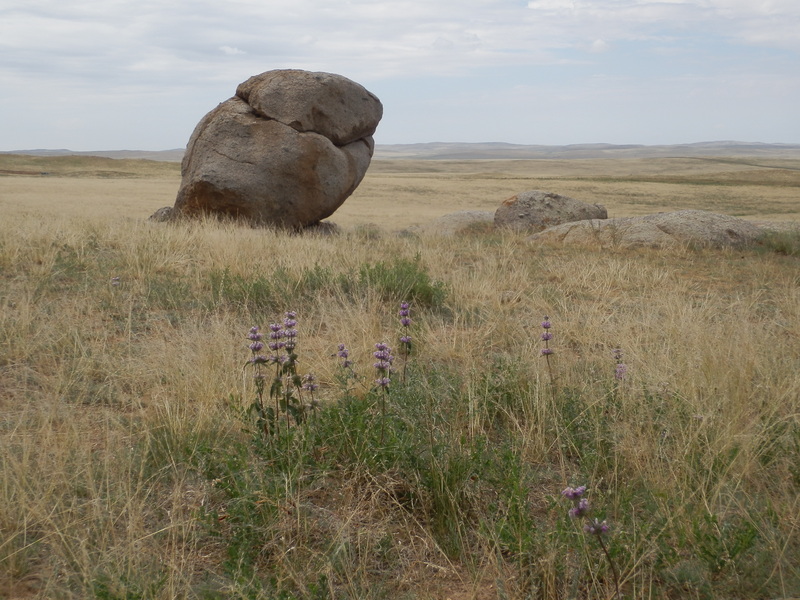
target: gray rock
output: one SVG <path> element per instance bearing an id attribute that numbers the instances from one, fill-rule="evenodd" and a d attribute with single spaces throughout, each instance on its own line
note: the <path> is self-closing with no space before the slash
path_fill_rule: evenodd
<path id="1" fill-rule="evenodd" d="M 236 96 L 220 104 L 200 121 L 190 139 L 182 165 L 182 180 L 174 207 L 175 212 L 182 216 L 209 214 L 241 218 L 255 224 L 301 229 L 330 216 L 353 192 L 365 175 L 374 149 L 373 134 L 382 115 L 382 106 L 379 100 L 357 83 L 338 75 L 292 70 L 267 72 L 249 79 L 238 87 Z"/>
<path id="2" fill-rule="evenodd" d="M 534 232 L 541 231 L 549 227 L 569 222 L 593 219 L 607 219 L 607 210 L 601 205 L 588 203 L 558 194 L 534 190 L 519 194 L 505 201 L 496 211 L 494 217 L 495 225 L 525 232 Z"/>
<path id="3" fill-rule="evenodd" d="M 532 241 L 544 241 L 578 245 L 597 245 L 603 247 L 637 248 L 641 247 L 664 248 L 690 244 L 714 247 L 739 246 L 755 242 L 764 232 L 756 225 L 743 219 L 700 210 L 684 210 L 673 212 L 634 217 L 595 220 L 567 223 L 552 227 L 528 237 Z"/>
<path id="4" fill-rule="evenodd" d="M 148 220 L 156 222 L 166 222 L 172 220 L 173 207 L 167 206 L 159 209 L 152 214 L 148 219 Z"/>

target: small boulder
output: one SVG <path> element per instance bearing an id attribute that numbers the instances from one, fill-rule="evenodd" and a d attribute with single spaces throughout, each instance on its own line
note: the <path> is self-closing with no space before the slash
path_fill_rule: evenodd
<path id="1" fill-rule="evenodd" d="M 733 247 L 755 242 L 764 232 L 756 225 L 743 219 L 700 210 L 683 210 L 674 212 L 662 213 L 643 216 L 567 223 L 552 227 L 528 237 L 532 241 L 545 241 L 576 245 L 598 245 L 602 247 L 634 248 L 639 247 L 666 248 L 689 244 L 714 247 Z"/>
<path id="2" fill-rule="evenodd" d="M 374 150 L 373 134 L 382 115 L 382 105 L 376 97 L 358 84 L 340 75 L 293 70 L 277 70 L 256 75 L 239 85 L 235 96 L 222 103 L 205 116 L 196 127 L 189 141 L 182 165 L 182 179 L 171 218 L 207 214 L 245 219 L 253 224 L 275 226 L 297 230 L 315 224 L 331 215 L 354 191 L 365 175 Z"/>
<path id="3" fill-rule="evenodd" d="M 592 204 L 554 193 L 535 190 L 519 194 L 508 199 L 496 210 L 494 217 L 495 226 L 505 227 L 524 232 L 538 232 L 552 226 L 575 221 L 594 219 L 607 219 L 607 212 L 604 206 Z"/>
<path id="4" fill-rule="evenodd" d="M 156 222 L 166 222 L 171 220 L 173 211 L 173 206 L 165 206 L 155 211 L 148 219 L 148 220 Z"/>

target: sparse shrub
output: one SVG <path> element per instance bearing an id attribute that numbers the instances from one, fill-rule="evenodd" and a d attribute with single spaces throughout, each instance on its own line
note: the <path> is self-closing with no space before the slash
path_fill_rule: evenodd
<path id="1" fill-rule="evenodd" d="M 372 289 L 378 292 L 385 301 L 393 303 L 403 301 L 413 302 L 417 305 L 432 308 L 441 308 L 447 295 L 446 287 L 443 282 L 433 281 L 421 262 L 421 258 L 418 254 L 414 260 L 396 258 L 391 262 L 379 262 L 372 265 L 366 264 L 362 266 L 358 275 L 358 285 L 363 289 Z"/>
<path id="2" fill-rule="evenodd" d="M 771 231 L 763 235 L 758 241 L 759 246 L 769 251 L 782 255 L 794 257 L 800 256 L 800 230 L 797 229 L 788 231 Z"/>

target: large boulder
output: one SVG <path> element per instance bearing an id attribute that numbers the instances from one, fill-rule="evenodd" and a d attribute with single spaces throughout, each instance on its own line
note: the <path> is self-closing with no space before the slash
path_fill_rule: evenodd
<path id="1" fill-rule="evenodd" d="M 562 243 L 574 245 L 598 245 L 602 247 L 634 248 L 639 247 L 665 248 L 686 245 L 708 246 L 712 247 L 739 246 L 754 242 L 763 234 L 763 230 L 755 224 L 735 217 L 699 210 L 683 210 L 675 212 L 661 213 L 645 216 L 585 221 L 561 224 L 530 236 L 528 240 Z"/>
<path id="2" fill-rule="evenodd" d="M 604 206 L 596 204 L 591 204 L 572 198 L 549 192 L 534 190 L 519 194 L 508 199 L 495 211 L 494 220 L 496 226 L 510 228 L 518 231 L 531 232 L 541 231 L 549 227 L 569 222 L 593 219 L 607 219 L 607 212 Z"/>
<path id="3" fill-rule="evenodd" d="M 312 225 L 329 216 L 351 195 L 366 174 L 374 149 L 373 135 L 382 116 L 382 105 L 376 97 L 360 85 L 340 75 L 293 70 L 276 70 L 252 77 L 238 86 L 235 96 L 217 106 L 200 121 L 190 138 L 182 165 L 182 179 L 171 218 L 211 214 L 245 219 L 255 224 L 299 229 Z"/>

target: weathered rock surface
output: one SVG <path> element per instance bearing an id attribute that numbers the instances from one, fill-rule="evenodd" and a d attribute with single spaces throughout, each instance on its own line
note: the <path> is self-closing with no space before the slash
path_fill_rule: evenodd
<path id="1" fill-rule="evenodd" d="M 562 223 L 593 219 L 607 219 L 607 212 L 604 206 L 591 204 L 572 198 L 549 192 L 534 190 L 521 193 L 506 200 L 495 212 L 494 221 L 498 227 L 507 227 L 519 231 L 537 232 Z"/>
<path id="2" fill-rule="evenodd" d="M 735 217 L 699 210 L 683 210 L 673 212 L 634 217 L 584 221 L 563 224 L 546 229 L 529 237 L 531 241 L 561 242 L 567 244 L 630 248 L 641 247 L 664 248 L 690 244 L 715 247 L 736 246 L 752 243 L 763 234 L 763 230 L 753 223 Z"/>
<path id="3" fill-rule="evenodd" d="M 382 115 L 382 105 L 376 97 L 358 84 L 340 75 L 293 70 L 278 70 L 254 76 L 238 86 L 236 96 L 220 104 L 202 119 L 191 136 L 182 165 L 182 180 L 171 217 L 176 218 L 206 214 L 243 218 L 253 223 L 298 229 L 312 225 L 329 216 L 351 195 L 366 174 L 374 148 L 373 134 Z"/>

